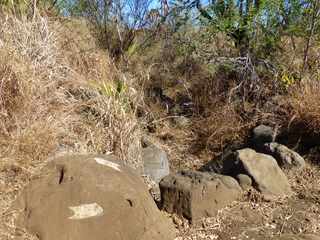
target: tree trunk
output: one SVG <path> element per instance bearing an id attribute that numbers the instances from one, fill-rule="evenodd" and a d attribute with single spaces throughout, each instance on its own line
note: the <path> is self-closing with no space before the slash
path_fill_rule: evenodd
<path id="1" fill-rule="evenodd" d="M 252 0 L 247 0 L 246 3 L 246 16 L 248 16 L 250 12 L 250 9 L 252 5 Z"/>
<path id="2" fill-rule="evenodd" d="M 162 11 L 163 17 L 167 17 L 167 16 L 169 12 L 169 6 L 167 0 L 162 0 Z"/>
<path id="3" fill-rule="evenodd" d="M 240 0 L 239 9 L 239 14 L 242 19 L 243 13 L 243 1 L 245 0 Z"/>
<path id="4" fill-rule="evenodd" d="M 254 3 L 255 7 L 255 9 L 258 13 L 260 6 L 260 0 L 255 0 L 255 5 Z"/>
<path id="5" fill-rule="evenodd" d="M 305 72 L 308 61 L 310 47 L 311 47 L 312 38 L 313 38 L 316 26 L 316 21 L 320 14 L 320 5 L 318 0 L 315 0 L 312 4 L 312 8 L 313 12 L 310 23 L 310 29 L 309 33 L 307 37 L 307 40 L 304 52 L 303 64 L 302 68 L 301 75 Z"/>

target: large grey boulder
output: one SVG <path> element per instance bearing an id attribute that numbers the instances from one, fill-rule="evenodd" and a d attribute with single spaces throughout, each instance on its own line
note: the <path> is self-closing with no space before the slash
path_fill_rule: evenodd
<path id="1" fill-rule="evenodd" d="M 274 142 L 270 143 L 266 143 L 264 146 L 265 148 L 265 152 L 273 156 L 281 167 L 285 167 L 290 168 L 295 167 L 300 169 L 305 167 L 305 161 L 303 157 L 301 156 L 296 152 L 281 144 Z"/>
<path id="2" fill-rule="evenodd" d="M 249 176 L 253 179 L 253 183 L 256 188 L 267 198 L 272 198 L 278 196 L 292 195 L 292 192 L 288 180 L 286 176 L 278 165 L 276 160 L 272 156 L 260 153 L 258 153 L 252 149 L 246 148 L 247 149 L 238 150 L 235 155 L 233 159 L 226 162 L 224 167 L 226 172 L 235 176 L 241 173 L 243 173 Z"/>
<path id="3" fill-rule="evenodd" d="M 175 213 L 192 221 L 205 217 L 210 217 L 215 215 L 218 210 L 226 206 L 237 199 L 241 193 L 241 189 L 237 181 L 231 177 L 216 174 L 212 174 L 195 171 L 183 171 L 176 174 L 172 174 L 164 178 L 160 183 L 162 209 L 170 213 Z"/>
<path id="4" fill-rule="evenodd" d="M 145 175 L 149 175 L 154 182 L 158 184 L 162 178 L 166 176 L 170 173 L 168 157 L 165 151 L 155 146 L 151 145 L 142 150 L 142 157 L 144 165 L 144 173 Z"/>
<path id="5" fill-rule="evenodd" d="M 86 240 L 90 239 L 99 240 L 111 239 L 116 240 L 148 240 L 152 239 L 159 240 L 174 240 L 174 229 L 169 220 L 162 215 L 152 199 L 140 177 L 131 169 L 123 165 L 112 156 L 82 155 L 72 155 L 58 158 L 49 163 L 38 177 L 34 178 L 24 190 L 12 208 L 20 212 L 16 225 L 29 231 L 43 240 Z"/>

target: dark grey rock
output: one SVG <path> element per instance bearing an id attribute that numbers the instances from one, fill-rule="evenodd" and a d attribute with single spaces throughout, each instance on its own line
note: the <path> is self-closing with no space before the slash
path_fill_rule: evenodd
<path id="1" fill-rule="evenodd" d="M 205 217 L 215 216 L 218 210 L 226 206 L 237 199 L 241 193 L 241 189 L 237 181 L 231 177 L 217 174 L 212 174 L 195 171 L 183 171 L 176 174 L 172 174 L 166 177 L 160 182 L 161 198 L 161 203 L 162 209 L 170 213 L 175 213 L 188 219 L 193 221 Z"/>
<path id="2" fill-rule="evenodd" d="M 274 139 L 274 132 L 273 128 L 265 125 L 259 125 L 253 129 L 253 137 L 252 142 L 253 140 L 253 145 L 259 147 L 266 143 L 272 142 Z"/>

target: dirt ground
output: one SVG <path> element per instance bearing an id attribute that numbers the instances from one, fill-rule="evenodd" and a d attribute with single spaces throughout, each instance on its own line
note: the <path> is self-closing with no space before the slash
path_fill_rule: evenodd
<path id="1" fill-rule="evenodd" d="M 179 226 L 179 235 L 175 240 L 209 240 L 214 239 L 225 240 L 233 239 L 238 240 L 253 239 L 258 240 L 269 239 L 286 234 L 299 234 L 303 233 L 314 234 L 320 234 L 320 170 L 319 166 L 309 166 L 301 172 L 287 172 L 293 189 L 295 193 L 292 197 L 271 202 L 267 202 L 263 201 L 259 193 L 252 190 L 245 192 L 242 200 L 220 211 L 216 217 L 205 219 L 191 226 L 182 221 L 178 222 Z"/>
<path id="2" fill-rule="evenodd" d="M 204 219 L 191 225 L 185 220 L 180 219 L 175 216 L 171 216 L 177 228 L 177 236 L 175 240 L 211 240 L 215 239 L 224 240 L 230 239 L 241 240 L 253 239 L 257 240 L 268 239 L 288 233 L 298 234 L 303 233 L 311 233 L 320 234 L 320 166 L 308 165 L 305 169 L 299 172 L 295 171 L 287 172 L 292 187 L 295 193 L 292 197 L 285 199 L 279 199 L 273 202 L 264 202 L 258 192 L 253 190 L 249 190 L 243 194 L 243 198 L 239 201 L 226 208 L 221 210 L 216 217 Z M 3 240 L 15 239 L 34 240 L 36 238 L 27 233 L 22 229 L 15 229 L 14 224 L 14 220 L 16 213 L 8 211 L 12 202 L 16 197 L 32 175 L 36 174 L 41 165 L 35 165 L 28 168 L 24 168 L 16 164 L 3 160 L 0 166 L 0 239 Z"/>

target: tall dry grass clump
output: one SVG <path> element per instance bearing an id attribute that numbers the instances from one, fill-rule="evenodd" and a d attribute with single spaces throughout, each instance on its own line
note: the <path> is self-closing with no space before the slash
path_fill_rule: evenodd
<path id="1" fill-rule="evenodd" d="M 106 54 L 96 49 L 89 35 L 79 39 L 79 32 L 72 32 L 72 23 L 51 22 L 47 19 L 39 16 L 35 20 L 19 19 L 8 15 L 1 25 L 1 59 L 0 85 L 1 127 L 0 137 L 1 145 L 1 157 L 9 158 L 17 161 L 21 160 L 26 163 L 37 160 L 42 160 L 60 150 L 76 152 L 113 152 L 128 164 L 137 167 L 139 163 L 139 132 L 134 112 L 138 94 L 131 85 L 134 83 L 116 68 Z M 80 26 L 85 30 L 85 23 L 74 23 Z"/>
<path id="2" fill-rule="evenodd" d="M 316 79 L 312 80 L 308 79 L 299 84 L 299 86 L 295 88 L 291 94 L 290 99 L 290 104 L 292 108 L 293 113 L 292 122 L 301 124 L 305 127 L 308 132 L 313 133 L 320 134 L 320 94 L 319 96 L 320 88 L 320 81 Z"/>
<path id="3" fill-rule="evenodd" d="M 135 115 L 136 106 L 141 95 L 135 88 L 135 80 L 117 69 L 106 53 L 99 50 L 95 45 L 95 41 L 90 35 L 84 22 L 80 20 L 52 20 L 39 16 L 32 20 L 23 17 L 19 18 L 9 15 L 2 15 L 0 21 L 0 195 L 0 239 L 8 239 L 13 232 L 3 230 L 10 228 L 13 219 L 6 220 L 7 216 L 3 214 L 10 205 L 21 187 L 28 182 L 31 176 L 45 164 L 45 160 L 57 154 L 68 153 L 107 153 L 112 152 L 127 164 L 135 168 L 142 168 L 140 149 L 140 131 Z"/>

